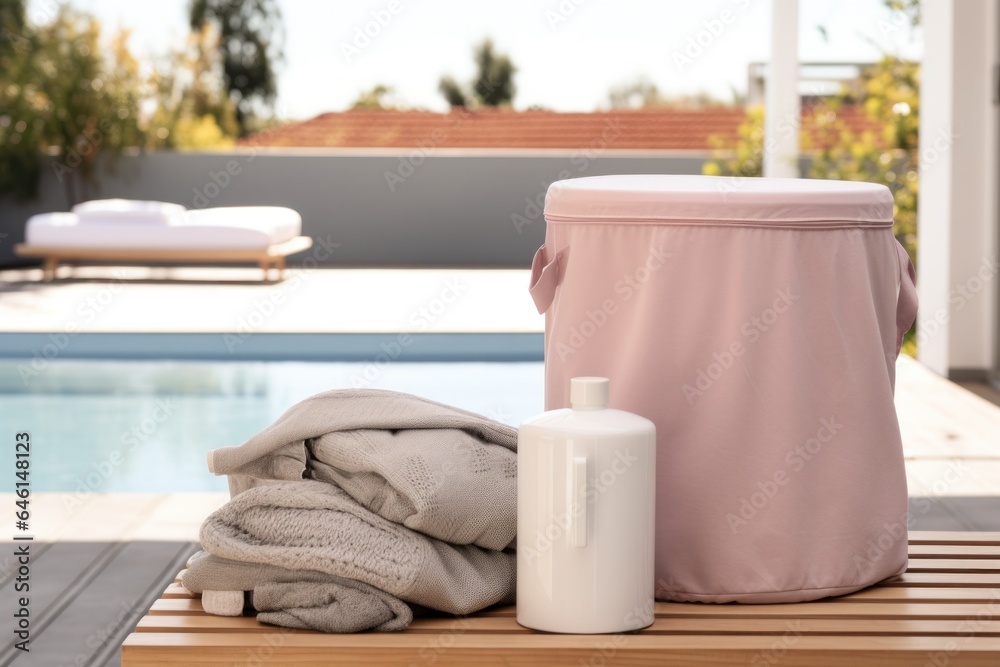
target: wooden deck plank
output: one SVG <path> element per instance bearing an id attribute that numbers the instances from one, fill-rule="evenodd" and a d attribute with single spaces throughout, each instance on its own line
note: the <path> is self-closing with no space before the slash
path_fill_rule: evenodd
<path id="1" fill-rule="evenodd" d="M 984 607 L 995 609 L 1000 619 L 1000 589 L 972 588 L 963 589 L 899 588 L 873 587 L 850 595 L 788 605 L 758 605 L 655 602 L 654 612 L 657 617 L 695 615 L 726 617 L 735 615 L 784 616 L 814 616 L 841 617 L 846 615 L 880 617 L 904 609 L 910 614 L 931 618 L 941 614 L 960 613 L 970 608 L 980 610 Z M 475 617 L 513 617 L 517 614 L 514 606 L 496 606 L 476 613 Z M 196 597 L 189 606 L 168 610 L 174 613 L 204 613 Z"/>
<path id="2" fill-rule="evenodd" d="M 886 586 L 920 586 L 977 587 L 1000 588 L 1000 574 L 988 573 L 937 573 L 907 572 L 897 577 L 879 585 Z"/>
<path id="3" fill-rule="evenodd" d="M 825 601 L 831 604 L 856 603 L 871 603 L 900 600 L 913 603 L 925 602 L 930 603 L 960 603 L 973 602 L 988 603 L 1000 598 L 1000 588 L 991 588 L 987 587 L 977 588 L 936 587 L 928 586 L 906 586 L 894 587 L 878 586 L 859 591 L 845 597 L 832 599 Z"/>
<path id="4" fill-rule="evenodd" d="M 910 545 L 985 545 L 1000 546 L 1000 532 L 978 531 L 909 531 L 908 540 Z"/>
<path id="5" fill-rule="evenodd" d="M 907 571 L 913 573 L 920 572 L 927 573 L 932 572 L 949 573 L 1000 573 L 1000 558 L 988 559 L 958 558 L 921 558 L 917 559 L 910 559 Z"/>
<path id="6" fill-rule="evenodd" d="M 197 597 L 197 595 L 188 590 L 181 583 L 175 582 L 168 585 L 159 598 L 164 599 L 184 599 Z"/>
<path id="7" fill-rule="evenodd" d="M 757 617 L 752 614 L 743 614 L 720 618 L 713 615 L 682 615 L 657 618 L 651 626 L 643 629 L 642 634 L 677 635 L 697 634 L 726 635 L 783 635 L 794 621 L 797 633 L 809 635 L 892 636 L 944 636 L 957 637 L 966 635 L 977 613 L 989 614 L 988 608 L 984 606 L 949 619 L 908 617 L 898 613 L 896 618 L 830 618 L 821 616 L 799 617 L 787 612 L 781 617 Z M 142 618 L 135 628 L 137 632 L 233 632 L 274 633 L 278 628 L 260 623 L 253 617 L 224 617 L 205 615 L 201 616 L 160 616 Z M 471 617 L 462 619 L 446 618 L 416 619 L 407 630 L 408 633 L 442 634 L 459 630 L 468 634 L 523 634 L 530 631 L 520 626 L 514 617 Z M 976 636 L 1000 637 L 1000 616 L 997 620 L 975 622 Z M 316 634 L 309 631 L 300 631 L 304 634 Z"/>
<path id="8" fill-rule="evenodd" d="M 911 543 L 909 549 L 909 559 L 934 558 L 970 558 L 974 559 L 989 558 L 995 558 L 1000 559 L 1000 545 L 980 544 L 915 544 Z"/>
<path id="9" fill-rule="evenodd" d="M 1000 638 L 975 636 L 960 640 L 937 637 L 833 637 L 796 635 L 794 626 L 783 636 L 743 636 L 553 635 L 537 633 L 514 636 L 498 635 L 387 633 L 378 636 L 375 642 L 370 634 L 332 635 L 278 632 L 262 634 L 240 633 L 133 633 L 123 645 L 123 665 L 130 667 L 162 667 L 169 664 L 198 665 L 246 664 L 248 660 L 266 658 L 266 663 L 291 666 L 318 665 L 409 665 L 416 661 L 445 666 L 576 665 L 601 664 L 680 667 L 749 664 L 779 664 L 783 667 L 843 667 L 848 661 L 852 667 L 897 667 L 921 665 L 951 642 L 959 646 L 948 662 L 949 667 L 995 667 L 1000 648 Z M 781 658 L 769 662 L 768 657 Z"/>
<path id="10" fill-rule="evenodd" d="M 888 588 L 880 586 L 863 590 L 845 597 L 833 598 L 814 603 L 799 603 L 793 607 L 795 613 L 805 613 L 811 604 L 824 605 L 863 605 L 868 606 L 894 602 L 905 603 L 909 608 L 920 609 L 917 604 L 930 604 L 940 608 L 943 604 L 970 605 L 996 604 L 1000 599 L 1000 588 L 952 588 L 908 587 Z M 762 614 L 776 613 L 769 610 L 780 609 L 781 605 L 721 605 L 657 602 L 654 610 L 657 615 L 677 611 L 671 606 L 679 604 L 688 613 L 702 613 L 695 610 L 727 610 L 726 613 L 743 613 L 737 610 L 761 610 Z M 192 597 L 162 598 L 154 602 L 149 611 L 149 615 L 205 614 L 198 596 Z M 515 614 L 513 606 L 487 609 L 477 615 L 485 616 L 511 616 Z M 829 609 L 826 613 L 836 616 L 844 613 L 837 609 Z"/>
<path id="11" fill-rule="evenodd" d="M 148 612 L 150 615 L 165 614 L 205 614 L 201 604 L 200 598 L 184 599 L 162 599 L 154 601 Z"/>
<path id="12" fill-rule="evenodd" d="M 741 605 L 737 604 L 713 605 L 674 603 L 657 603 L 655 609 L 656 619 L 711 618 L 719 619 L 762 618 L 795 618 L 893 620 L 966 620 L 980 615 L 993 616 L 1000 622 L 1000 596 L 993 602 L 965 604 L 948 603 L 940 604 L 918 603 L 855 603 L 833 604 L 828 602 L 802 603 L 791 605 Z M 219 617 L 205 614 L 199 604 L 175 608 L 174 613 L 150 613 L 137 627 L 143 631 L 167 631 L 168 627 L 180 632 L 188 622 L 194 627 L 252 627 L 264 632 L 269 627 L 258 623 L 253 617 Z M 482 613 L 462 620 L 475 628 L 484 619 L 515 619 L 514 607 L 505 607 L 488 614 Z M 433 626 L 442 622 L 453 623 L 455 618 L 415 619 L 412 628 Z"/>

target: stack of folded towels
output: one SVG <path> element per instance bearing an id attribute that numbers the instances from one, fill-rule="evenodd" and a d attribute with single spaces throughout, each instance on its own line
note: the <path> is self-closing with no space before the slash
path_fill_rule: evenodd
<path id="1" fill-rule="evenodd" d="M 231 500 L 205 520 L 200 534 L 203 550 L 193 557 L 181 581 L 187 589 L 201 594 L 205 611 L 219 615 L 241 615 L 249 606 L 262 622 L 294 628 L 334 632 L 405 629 L 418 609 L 468 615 L 492 604 L 513 602 L 515 589 L 516 484 L 516 429 L 485 417 L 407 394 L 376 390 L 336 390 L 317 395 L 292 407 L 271 426 L 242 445 L 209 452 L 209 469 L 228 476 Z"/>

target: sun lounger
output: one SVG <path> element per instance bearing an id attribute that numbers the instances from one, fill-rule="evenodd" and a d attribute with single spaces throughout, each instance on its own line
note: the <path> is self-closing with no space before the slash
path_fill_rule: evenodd
<path id="1" fill-rule="evenodd" d="M 50 213 L 33 216 L 27 223 L 25 243 L 16 246 L 15 251 L 19 256 L 43 258 L 43 280 L 53 280 L 58 264 L 89 261 L 135 263 L 184 262 L 211 263 L 254 263 L 262 268 L 267 281 L 271 265 L 278 269 L 280 280 L 283 275 L 286 257 L 310 248 L 313 240 L 301 235 L 301 217 L 295 210 L 282 207 L 227 207 L 188 211 L 177 205 L 154 202 L 104 200 L 82 204 L 67 213 Z"/>

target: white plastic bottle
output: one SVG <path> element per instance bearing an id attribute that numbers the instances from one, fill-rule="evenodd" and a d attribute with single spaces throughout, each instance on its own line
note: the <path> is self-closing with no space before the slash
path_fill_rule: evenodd
<path id="1" fill-rule="evenodd" d="M 628 412 L 609 408 L 609 379 L 586 377 L 571 379 L 571 408 L 551 411 L 525 421 L 520 428 L 518 442 L 517 622 L 529 628 L 559 633 L 609 633 L 635 630 L 653 623 L 654 569 L 655 431 L 653 422 Z"/>

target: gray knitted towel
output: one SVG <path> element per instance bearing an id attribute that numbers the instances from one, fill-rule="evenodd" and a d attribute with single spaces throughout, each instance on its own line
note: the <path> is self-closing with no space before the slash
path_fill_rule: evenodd
<path id="1" fill-rule="evenodd" d="M 362 582 L 400 599 L 448 613 L 467 614 L 499 602 L 513 602 L 515 591 L 515 553 L 486 549 L 471 545 L 454 545 L 430 537 L 383 518 L 363 507 L 335 484 L 306 480 L 258 486 L 241 493 L 206 519 L 200 531 L 203 549 L 220 558 L 297 570 L 308 570 Z"/>
<path id="2" fill-rule="evenodd" d="M 193 592 L 229 591 L 250 592 L 252 603 L 261 622 L 288 627 L 326 632 L 357 632 L 372 629 L 382 631 L 402 630 L 412 619 L 412 610 L 399 599 L 362 582 L 308 570 L 290 570 L 270 565 L 247 563 L 220 558 L 203 551 L 193 555 L 182 579 L 183 585 Z"/>
<path id="3" fill-rule="evenodd" d="M 516 429 L 476 414 L 403 393 L 367 390 L 337 390 L 318 394 L 293 406 L 269 427 L 240 446 L 218 449 L 209 454 L 210 471 L 228 475 L 231 495 L 277 480 L 313 479 L 336 484 L 359 503 L 385 519 L 455 545 L 472 544 L 497 551 L 513 545 L 516 533 Z"/>

